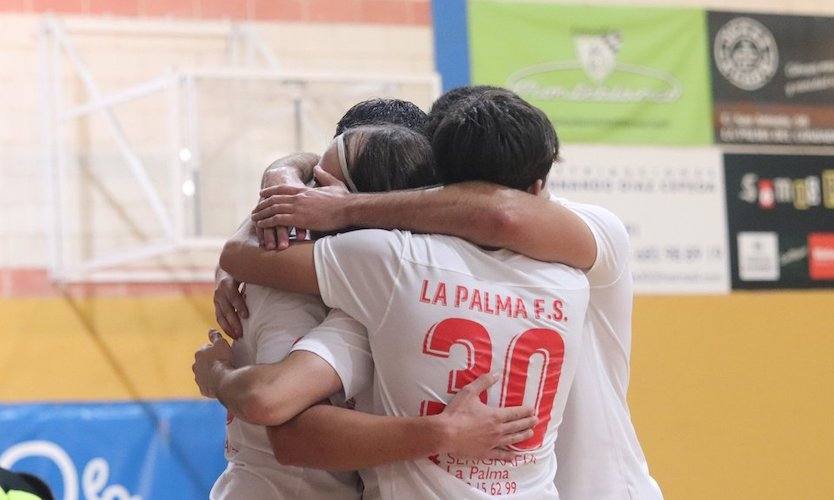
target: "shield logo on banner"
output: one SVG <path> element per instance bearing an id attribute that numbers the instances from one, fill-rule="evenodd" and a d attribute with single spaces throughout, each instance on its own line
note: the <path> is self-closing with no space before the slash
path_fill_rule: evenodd
<path id="1" fill-rule="evenodd" d="M 598 35 L 579 35 L 574 37 L 575 48 L 578 60 L 588 77 L 600 85 L 616 67 L 616 57 L 620 47 L 620 36 L 618 32 Z"/>

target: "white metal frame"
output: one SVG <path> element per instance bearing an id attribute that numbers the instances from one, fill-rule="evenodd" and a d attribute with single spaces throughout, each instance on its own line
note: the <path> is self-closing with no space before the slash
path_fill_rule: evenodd
<path id="1" fill-rule="evenodd" d="M 197 235 L 186 234 L 186 209 L 181 186 L 190 178 L 196 185 L 201 161 L 199 144 L 196 82 L 202 80 L 266 80 L 293 88 L 296 148 L 302 149 L 303 127 L 311 127 L 320 133 L 320 128 L 303 108 L 303 89 L 312 83 L 335 83 L 390 86 L 416 84 L 427 86 L 435 97 L 440 93 L 440 80 L 436 73 L 420 76 L 395 76 L 380 74 L 349 74 L 289 71 L 282 70 L 275 56 L 263 42 L 253 27 L 247 24 L 175 25 L 168 26 L 157 23 L 113 22 L 108 25 L 76 20 L 71 25 L 53 17 L 46 17 L 41 25 L 39 44 L 40 66 L 41 128 L 45 174 L 51 202 L 47 215 L 49 234 L 51 279 L 60 282 L 108 282 L 201 281 L 212 279 L 210 269 L 190 270 L 184 269 L 136 271 L 118 267 L 153 257 L 189 250 L 215 250 L 221 248 L 222 240 L 200 236 L 200 220 L 192 221 Z M 92 259 L 76 266 L 65 263 L 63 241 L 62 181 L 67 170 L 68 151 L 63 136 L 64 129 L 78 119 L 97 114 L 102 115 L 107 129 L 137 186 L 163 229 L 164 237 L 147 245 Z M 226 67 L 171 70 L 160 76 L 108 94 L 102 93 L 92 72 L 76 49 L 70 33 L 91 34 L 141 34 L 153 36 L 225 37 L 230 65 Z M 177 201 L 172 212 L 166 208 L 141 159 L 134 151 L 114 110 L 115 106 L 155 94 L 166 95 L 170 155 L 169 164 L 171 188 Z M 64 106 L 60 56 L 64 56 L 86 91 L 87 101 L 79 105 Z M 199 217 L 199 210 L 194 210 L 195 217 Z"/>

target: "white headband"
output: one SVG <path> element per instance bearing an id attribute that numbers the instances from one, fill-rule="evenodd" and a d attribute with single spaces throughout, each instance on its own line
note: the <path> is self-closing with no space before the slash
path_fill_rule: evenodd
<path id="1" fill-rule="evenodd" d="M 338 157 L 341 171 L 343 175 L 346 184 L 351 192 L 356 192 L 358 191 L 355 184 L 352 179 L 347 164 L 346 151 L 346 147 L 344 138 L 344 134 L 340 134 L 335 138 L 337 145 Z"/>

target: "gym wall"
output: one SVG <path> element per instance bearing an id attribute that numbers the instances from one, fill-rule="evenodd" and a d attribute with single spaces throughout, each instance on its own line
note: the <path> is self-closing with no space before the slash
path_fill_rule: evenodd
<path id="1" fill-rule="evenodd" d="M 203 475 L 187 480 L 190 461 L 170 450 L 165 457 L 178 473 L 141 478 L 138 471 L 147 453 L 136 440 L 152 441 L 161 421 L 180 429 L 207 421 L 218 432 L 208 447 L 222 447 L 222 413 L 215 405 L 199 403 L 190 368 L 193 352 L 214 322 L 210 285 L 204 283 L 76 285 L 55 288 L 49 280 L 48 225 L 43 217 L 48 198 L 39 137 L 37 31 L 44 13 L 51 12 L 70 22 L 150 27 L 176 25 L 186 30 L 222 25 L 229 20 L 252 20 L 282 63 L 295 70 L 351 70 L 399 75 L 432 72 L 435 63 L 430 2 L 423 0 L 311 0 L 219 2 L 210 0 L 64 1 L 0 1 L 0 184 L 0 316 L 3 320 L 0 353 L 0 429 L 21 421 L 21 410 L 59 417 L 65 412 L 109 408 L 116 426 L 140 425 L 134 442 L 122 443 L 120 433 L 105 436 L 114 443 L 110 448 L 90 449 L 80 442 L 66 445 L 79 475 L 100 455 L 110 463 L 110 481 L 147 498 L 183 498 L 186 490 L 199 499 L 224 462 L 218 453 L 202 462 Z M 829 499 L 834 493 L 832 427 L 834 372 L 829 358 L 834 349 L 834 291 L 822 290 L 735 291 L 715 294 L 643 293 L 636 298 L 630 396 L 633 417 L 651 469 L 668 499 Z M 104 44 L 91 40 L 82 47 L 99 69 L 103 86 L 112 90 L 150 78 L 174 63 L 208 64 L 225 56 L 220 41 L 185 36 L 174 45 L 127 37 Z M 98 209 L 115 205 L 88 179 L 88 194 L 67 207 L 89 218 L 76 236 L 76 245 L 114 245 L 125 241 L 126 218 Z M 834 17 L 834 3 L 811 0 L 644 1 L 639 4 Z M 127 195 L 135 188 L 127 175 L 114 175 L 106 180 L 124 212 L 142 213 L 139 202 Z M 153 151 L 154 131 L 138 128 L 137 144 Z M 197 446 L 208 430 L 173 444 L 210 454 Z M 181 493 L 165 497 L 163 483 L 183 480 Z M 41 438 L 35 426 L 19 429 L 23 440 Z M 262 166 L 258 160 L 245 175 L 253 178 Z M 0 454 L 11 444 L 0 431 Z M 112 149 L 97 160 L 99 165 L 116 156 Z M 124 408 L 119 403 L 139 400 L 150 403 Z M 276 144 L 275 153 L 290 149 L 291 142 Z M 595 1 L 588 4 L 623 5 L 627 2 Z M 98 428 L 69 427 L 89 434 Z M 91 124 L 90 142 L 100 135 Z M 147 115 L 163 112 L 150 104 Z M 176 415 L 193 418 L 183 423 Z"/>

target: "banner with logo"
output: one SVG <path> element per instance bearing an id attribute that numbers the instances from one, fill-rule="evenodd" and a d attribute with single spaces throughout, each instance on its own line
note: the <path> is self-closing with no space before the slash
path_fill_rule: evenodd
<path id="1" fill-rule="evenodd" d="M 702 10 L 569 5 L 558 5 L 542 2 L 512 2 L 489 0 L 469 0 L 469 38 L 472 82 L 508 87 L 548 113 L 563 141 L 570 143 L 705 145 L 712 142 L 708 57 L 706 51 L 705 14 Z"/>
<path id="2" fill-rule="evenodd" d="M 725 160 L 730 241 L 732 253 L 732 277 L 733 289 L 834 287 L 834 158 L 821 156 L 745 155 L 727 154 Z"/>
<path id="3" fill-rule="evenodd" d="M 563 160 L 555 166 L 549 177 L 549 187 L 556 196 L 575 201 L 599 205 L 608 208 L 623 220 L 630 234 L 632 255 L 632 269 L 637 293 L 726 293 L 729 289 L 729 270 L 723 174 L 720 151 L 714 148 L 676 148 L 569 146 L 562 151 Z"/>
<path id="4" fill-rule="evenodd" d="M 727 12 L 709 12 L 708 19 L 714 100 L 714 124 L 716 141 L 723 143 L 809 145 L 834 145 L 834 18 L 747 14 Z"/>
<path id="5" fill-rule="evenodd" d="M 47 482 L 57 500 L 166 500 L 206 499 L 213 483 L 226 465 L 223 455 L 225 412 L 217 402 L 199 401 L 178 402 L 75 404 L 28 404 L 0 405 L 0 467 L 34 474 Z"/>

